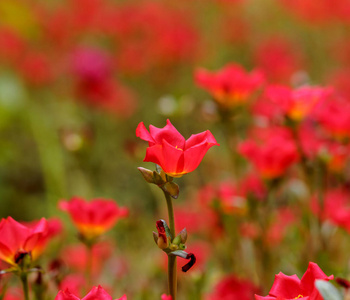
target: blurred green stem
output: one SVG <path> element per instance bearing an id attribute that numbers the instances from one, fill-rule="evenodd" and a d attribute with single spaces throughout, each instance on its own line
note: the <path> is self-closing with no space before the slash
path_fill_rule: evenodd
<path id="1" fill-rule="evenodd" d="M 46 107 L 43 108 L 40 101 L 31 98 L 27 107 L 29 124 L 38 149 L 41 166 L 46 189 L 47 199 L 47 212 L 50 217 L 56 212 L 56 200 L 66 195 L 66 187 L 63 154 L 61 148 L 61 146 L 57 132 L 52 120 L 53 116 L 52 117 L 53 112 Z"/>
<path id="2" fill-rule="evenodd" d="M 29 300 L 29 293 L 28 280 L 28 276 L 26 272 L 22 272 L 20 275 L 21 282 L 22 282 L 24 297 L 25 300 Z"/>
<path id="3" fill-rule="evenodd" d="M 176 260 L 176 256 L 170 255 L 168 255 L 168 282 L 169 294 L 171 295 L 172 299 L 172 300 L 176 300 L 177 284 L 177 279 Z M 169 223 L 169 227 L 172 238 L 173 240 L 175 237 L 175 224 L 173 207 L 172 200 L 170 196 L 167 192 L 163 191 L 166 199 L 168 212 Z"/>

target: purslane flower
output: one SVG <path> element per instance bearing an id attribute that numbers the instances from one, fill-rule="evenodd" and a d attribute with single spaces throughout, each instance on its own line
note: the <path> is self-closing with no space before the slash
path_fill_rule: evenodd
<path id="1" fill-rule="evenodd" d="M 329 281 L 328 280 L 333 280 L 334 276 L 327 276 L 319 267 L 316 263 L 310 262 L 308 268 L 300 280 L 296 275 L 288 276 L 280 272 L 279 274 L 275 275 L 275 279 L 272 287 L 269 293 L 266 297 L 255 295 L 255 300 L 269 300 L 278 299 L 285 300 L 294 299 L 321 300 L 322 298 L 315 286 L 315 280 L 318 279 Z"/>
<path id="2" fill-rule="evenodd" d="M 128 211 L 125 207 L 120 207 L 112 200 L 98 198 L 91 201 L 87 201 L 78 197 L 74 197 L 68 201 L 59 201 L 59 207 L 60 209 L 69 213 L 73 222 L 82 236 L 89 239 L 97 237 L 109 230 L 121 217 L 127 217 Z"/>
<path id="3" fill-rule="evenodd" d="M 113 299 L 100 285 L 97 287 L 93 287 L 87 295 L 81 299 L 75 295 L 73 294 L 67 289 L 63 291 L 59 291 L 59 292 L 55 298 L 55 300 L 111 300 Z M 124 294 L 121 298 L 115 299 L 118 300 L 127 300 L 126 294 L 125 296 Z"/>
<path id="4" fill-rule="evenodd" d="M 234 64 L 228 64 L 220 70 L 215 72 L 211 72 L 204 69 L 197 70 L 195 74 L 195 80 L 197 85 L 207 90 L 213 97 L 216 102 L 221 106 L 226 108 L 241 105 L 247 102 L 250 96 L 261 87 L 264 81 L 264 76 L 261 72 L 256 70 L 249 73 L 244 70 L 240 65 Z"/>
<path id="5" fill-rule="evenodd" d="M 146 151 L 145 162 L 153 162 L 159 165 L 167 175 L 174 177 L 180 177 L 185 174 L 191 172 L 197 168 L 207 151 L 214 145 L 219 145 L 209 130 L 198 134 L 191 135 L 191 137 L 186 140 L 171 123 L 168 119 L 167 124 L 164 128 L 158 128 L 151 125 L 149 127 L 149 132 L 142 121 L 136 129 L 136 136 L 148 142 L 149 146 Z"/>
<path id="6" fill-rule="evenodd" d="M 2 219 L 0 223 L 0 234 L 1 238 L 0 243 L 0 259 L 12 265 L 16 265 L 18 263 L 18 259 L 25 254 L 29 254 L 34 259 L 36 258 L 35 255 L 37 248 L 43 249 L 42 239 L 47 236 L 48 226 L 47 221 L 44 217 L 34 225 L 30 226 L 26 226 L 16 221 L 13 218 L 9 217 L 6 219 Z"/>

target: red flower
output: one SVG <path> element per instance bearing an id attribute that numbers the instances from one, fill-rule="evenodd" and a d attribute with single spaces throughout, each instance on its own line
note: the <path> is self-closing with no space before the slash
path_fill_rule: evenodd
<path id="1" fill-rule="evenodd" d="M 136 130 L 136 136 L 144 140 L 149 142 L 149 146 L 146 151 L 146 156 L 144 161 L 157 163 L 169 176 L 176 177 L 180 177 L 196 169 L 206 153 L 208 149 L 215 145 L 219 145 L 209 130 L 201 133 L 192 135 L 187 141 L 176 129 L 168 119 L 167 124 L 164 128 L 158 128 L 150 125 L 150 131 L 147 130 L 143 122 L 139 124 Z"/>
<path id="2" fill-rule="evenodd" d="M 50 239 L 60 234 L 62 230 L 62 224 L 60 220 L 56 218 L 52 218 L 47 220 L 47 229 L 41 236 L 35 248 L 31 251 L 32 257 L 38 257 L 43 251 L 47 244 Z M 29 227 L 30 228 L 35 229 L 41 221 L 34 221 L 36 222 L 32 222 L 24 224 L 24 225 Z"/>
<path id="3" fill-rule="evenodd" d="M 315 279 L 330 280 L 334 279 L 334 275 L 328 276 L 321 270 L 317 264 L 310 262 L 307 270 L 301 279 L 301 281 L 296 275 L 288 276 L 280 272 L 279 274 L 275 275 L 275 279 L 272 287 L 269 293 L 266 297 L 255 295 L 255 300 L 264 300 L 283 299 L 281 300 L 296 299 L 321 300 L 322 298 L 315 286 Z"/>
<path id="4" fill-rule="evenodd" d="M 299 157 L 297 148 L 289 132 L 282 128 L 277 128 L 266 131 L 267 135 L 261 139 L 265 142 L 259 146 L 254 140 L 247 140 L 239 145 L 239 152 L 251 161 L 263 178 L 270 179 L 275 178 L 283 175 L 288 167 L 297 161 Z"/>
<path id="5" fill-rule="evenodd" d="M 112 300 L 113 298 L 100 286 L 96 287 L 93 287 L 87 295 L 83 298 L 81 300 Z M 70 293 L 68 289 L 61 291 L 63 290 L 59 291 L 59 292 L 55 298 L 55 300 L 79 300 L 81 299 L 75 295 L 71 293 Z M 120 298 L 115 300 L 127 300 L 127 298 L 125 295 Z"/>
<path id="6" fill-rule="evenodd" d="M 75 224 L 82 235 L 87 238 L 94 238 L 102 234 L 111 228 L 116 223 L 119 218 L 124 217 L 129 213 L 125 207 L 118 207 L 116 203 L 112 200 L 100 199 L 94 199 L 90 202 L 78 197 L 74 197 L 69 201 L 60 201 L 59 206 L 63 211 L 67 211 L 70 215 L 74 224 Z"/>
<path id="7" fill-rule="evenodd" d="M 223 300 L 251 300 L 254 296 L 255 293 L 259 292 L 260 289 L 256 286 L 249 280 L 240 279 L 233 275 L 229 275 L 221 280 L 215 287 L 214 291 L 210 296 L 209 294 L 208 300 L 216 300 L 218 299 Z"/>
<path id="8" fill-rule="evenodd" d="M 47 233 L 47 229 L 48 227 L 46 219 L 42 218 L 35 226 L 28 227 L 24 225 L 19 223 L 9 216 L 7 219 L 2 219 L 0 223 L 0 234 L 1 238 L 0 245 L 0 259 L 12 265 L 16 265 L 16 258 L 19 253 L 29 253 L 32 257 L 37 247 L 41 247 L 42 245 L 40 241 Z M 35 254 L 33 259 L 36 259 Z"/>
<path id="9" fill-rule="evenodd" d="M 234 64 L 229 64 L 222 69 L 216 72 L 212 72 L 202 69 L 197 70 L 195 74 L 195 80 L 198 85 L 210 92 L 218 104 L 224 107 L 230 107 L 239 105 L 247 102 L 249 97 L 261 86 L 264 80 L 263 74 L 257 70 L 249 74 L 241 66 Z"/>
<path id="10" fill-rule="evenodd" d="M 169 296 L 165 294 L 162 294 L 161 299 L 162 300 L 172 300 L 172 298 L 169 294 Z"/>

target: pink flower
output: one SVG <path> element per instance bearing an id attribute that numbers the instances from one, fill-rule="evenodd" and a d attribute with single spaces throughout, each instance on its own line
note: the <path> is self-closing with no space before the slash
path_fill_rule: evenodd
<path id="1" fill-rule="evenodd" d="M 186 140 L 171 123 L 168 119 L 167 124 L 164 128 L 157 128 L 150 124 L 149 133 L 142 121 L 136 129 L 136 136 L 148 142 L 149 146 L 146 151 L 146 156 L 144 161 L 157 163 L 162 168 L 164 172 L 173 177 L 180 177 L 185 174 L 191 172 L 197 168 L 207 151 L 214 145 L 219 145 L 209 130 L 201 133 L 192 135 L 189 139 Z"/>
<path id="2" fill-rule="evenodd" d="M 59 291 L 59 292 L 55 298 L 55 300 L 112 300 L 113 298 L 100 286 L 96 287 L 93 287 L 87 295 L 81 299 L 75 295 L 69 292 L 69 290 L 67 289 L 63 291 Z M 115 300 L 127 300 L 126 294 L 120 298 Z"/>
<path id="3" fill-rule="evenodd" d="M 94 199 L 90 202 L 78 197 L 74 197 L 69 201 L 60 201 L 59 204 L 60 209 L 69 213 L 73 222 L 84 237 L 89 238 L 95 238 L 107 231 L 121 218 L 126 217 L 128 211 L 125 207 L 120 207 L 112 200 L 100 199 L 102 198 Z"/>
<path id="4" fill-rule="evenodd" d="M 266 300 L 281 299 L 285 300 L 292 299 L 296 299 L 321 300 L 322 298 L 315 286 L 315 279 L 330 280 L 334 279 L 334 275 L 328 276 L 321 270 L 317 264 L 310 262 L 308 268 L 301 279 L 301 281 L 296 275 L 288 276 L 280 272 L 279 274 L 275 275 L 275 279 L 272 287 L 269 293 L 266 297 L 255 295 L 255 300 Z"/>

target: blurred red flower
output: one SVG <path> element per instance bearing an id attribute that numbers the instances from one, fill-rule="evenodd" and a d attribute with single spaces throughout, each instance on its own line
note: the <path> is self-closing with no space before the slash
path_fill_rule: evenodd
<path id="1" fill-rule="evenodd" d="M 242 279 L 238 278 L 234 275 L 229 275 L 219 281 L 216 285 L 213 292 L 208 296 L 207 300 L 250 300 L 254 299 L 254 294 L 260 292 L 260 289 L 250 281 L 246 279 Z"/>
<path id="2" fill-rule="evenodd" d="M 250 73 L 246 72 L 242 67 L 236 64 L 228 64 L 220 70 L 216 72 L 211 72 L 204 69 L 198 69 L 195 73 L 195 78 L 196 84 L 209 92 L 220 106 L 228 108 L 243 104 L 247 102 L 252 94 L 260 87 L 261 87 L 264 81 L 264 75 L 259 71 L 255 70 Z"/>
<path id="3" fill-rule="evenodd" d="M 317 110 L 313 114 L 313 118 L 320 123 L 323 128 L 333 137 L 337 139 L 342 140 L 350 137 L 350 103 L 348 99 L 331 97 L 333 98 L 323 100 L 322 105 L 319 105 Z"/>
<path id="4" fill-rule="evenodd" d="M 77 49 L 71 54 L 71 71 L 74 76 L 76 86 L 75 87 L 77 95 L 80 99 L 90 105 L 104 109 L 116 114 L 121 117 L 128 117 L 133 113 L 136 107 L 136 98 L 132 91 L 113 78 L 111 63 L 112 59 L 106 53 L 99 49 L 85 47 Z"/>
<path id="5" fill-rule="evenodd" d="M 112 300 L 113 298 L 100 286 L 96 287 L 93 287 L 86 296 L 81 299 L 82 300 L 91 300 L 95 299 L 104 300 Z M 80 298 L 73 294 L 67 289 L 65 290 L 60 290 L 56 297 L 55 296 L 55 300 L 80 300 Z M 126 294 L 120 298 L 116 299 L 117 300 L 127 300 Z"/>
<path id="6" fill-rule="evenodd" d="M 261 69 L 269 80 L 270 81 L 276 83 L 289 83 L 292 77 L 297 71 L 301 69 L 302 63 L 301 51 L 290 41 L 284 38 L 280 37 L 272 37 L 266 40 L 259 44 L 255 51 L 255 59 L 257 67 Z"/>
<path id="7" fill-rule="evenodd" d="M 104 264 L 111 255 L 113 251 L 113 247 L 110 243 L 104 242 L 98 242 L 91 247 L 91 252 L 82 244 L 68 246 L 63 249 L 61 256 L 62 260 L 66 263 L 70 270 L 71 269 L 80 272 L 85 272 L 90 259 L 91 263 L 92 274 L 95 276 L 99 275 L 104 265 Z"/>
<path id="8" fill-rule="evenodd" d="M 62 222 L 57 218 L 52 218 L 47 220 L 47 229 L 41 236 L 35 248 L 31 252 L 33 257 L 38 257 L 43 251 L 47 244 L 50 239 L 58 235 L 62 232 L 62 227 L 63 229 Z M 41 221 L 35 221 L 33 222 L 25 223 L 21 223 L 23 224 L 34 230 L 38 225 Z"/>
<path id="9" fill-rule="evenodd" d="M 115 57 L 117 66 L 120 71 L 130 75 L 139 75 L 151 71 L 162 71 L 161 74 L 164 78 L 173 72 L 167 71 L 186 63 L 191 63 L 198 54 L 199 35 L 193 23 L 193 19 L 189 11 L 173 9 L 173 7 L 164 5 L 159 2 L 140 1 L 137 3 L 125 4 L 118 7 L 113 13 L 113 18 L 109 27 L 110 32 L 114 36 L 117 47 L 117 53 Z"/>
<path id="10" fill-rule="evenodd" d="M 269 293 L 266 297 L 255 295 L 255 299 L 258 300 L 289 299 L 298 299 L 319 300 L 323 299 L 319 293 L 315 286 L 315 280 L 318 279 L 327 280 L 331 280 L 335 277 L 332 275 L 328 276 L 321 270 L 317 264 L 310 262 L 306 271 L 300 280 L 296 275 L 288 276 L 280 272 L 279 274 L 275 275 L 275 279 L 272 287 Z"/>
<path id="11" fill-rule="evenodd" d="M 17 265 L 16 259 L 18 254 L 22 254 L 27 253 L 31 255 L 34 260 L 36 257 L 36 249 L 42 247 L 41 238 L 46 237 L 48 228 L 47 220 L 43 218 L 34 226 L 26 226 L 16 221 L 13 218 L 9 217 L 6 219 L 2 219 L 0 223 L 0 234 L 1 238 L 0 245 L 0 259 L 12 265 Z"/>
<path id="12" fill-rule="evenodd" d="M 331 88 L 314 86 L 303 86 L 293 90 L 287 86 L 279 85 L 270 85 L 265 89 L 264 93 L 257 103 L 255 104 L 254 109 L 255 114 L 264 116 L 271 120 L 283 120 L 284 116 L 298 122 L 310 116 L 317 107 L 331 95 L 333 91 Z"/>
<path id="13" fill-rule="evenodd" d="M 298 161 L 299 157 L 298 151 L 290 132 L 284 128 L 271 128 L 265 132 L 260 136 L 261 144 L 259 144 L 252 139 L 248 139 L 239 145 L 238 151 L 252 163 L 263 178 L 270 179 L 276 178 L 283 175 L 288 168 L 293 164 Z"/>
<path id="14" fill-rule="evenodd" d="M 97 237 L 109 230 L 119 219 L 127 216 L 128 212 L 127 208 L 123 207 L 118 207 L 114 200 L 109 200 L 100 198 L 94 199 L 90 202 L 78 197 L 72 197 L 69 202 L 63 200 L 59 202 L 59 207 L 60 209 L 69 213 L 73 222 L 82 236 L 89 239 Z"/>
<path id="15" fill-rule="evenodd" d="M 157 128 L 150 124 L 149 131 L 147 130 L 143 122 L 140 122 L 136 130 L 136 136 L 148 142 L 149 146 L 146 151 L 146 156 L 144 161 L 157 163 L 169 176 L 176 177 L 180 177 L 185 174 L 191 172 L 197 168 L 207 151 L 214 145 L 219 145 L 209 130 L 198 134 L 191 135 L 191 137 L 186 140 L 171 123 L 168 119 L 167 124 L 164 128 Z"/>
<path id="16" fill-rule="evenodd" d="M 316 196 L 312 197 L 311 206 L 313 213 L 317 215 L 322 221 L 329 220 L 333 224 L 340 227 L 345 229 L 348 232 L 350 232 L 350 194 L 348 190 L 344 188 L 339 188 L 335 189 L 331 189 L 326 192 L 324 198 L 323 208 L 321 208 L 320 204 Z"/>

